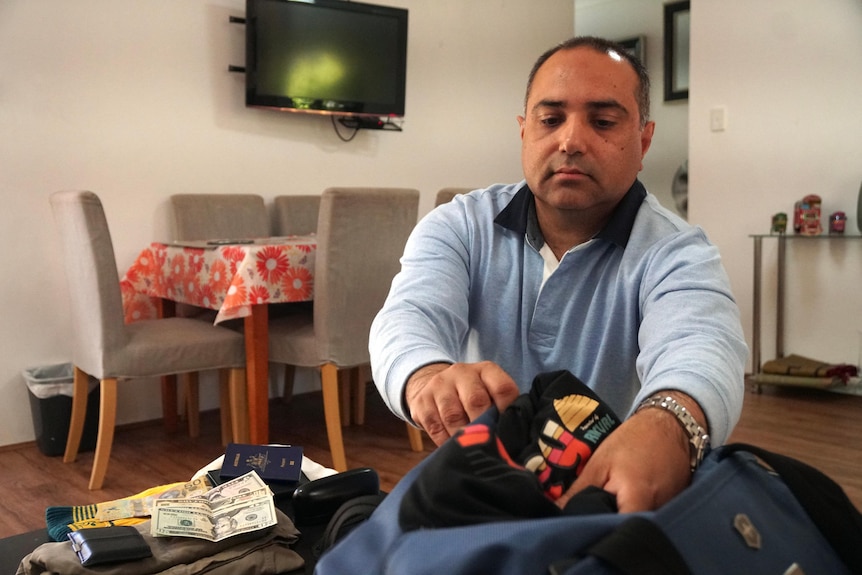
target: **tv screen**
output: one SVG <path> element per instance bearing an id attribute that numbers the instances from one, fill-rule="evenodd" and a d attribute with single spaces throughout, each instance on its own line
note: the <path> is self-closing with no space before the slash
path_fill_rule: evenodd
<path id="1" fill-rule="evenodd" d="M 324 113 L 352 116 L 403 116 L 405 111 L 407 32 L 408 15 L 405 9 L 338 0 L 247 0 L 246 75 L 246 105 L 294 111 Z"/>

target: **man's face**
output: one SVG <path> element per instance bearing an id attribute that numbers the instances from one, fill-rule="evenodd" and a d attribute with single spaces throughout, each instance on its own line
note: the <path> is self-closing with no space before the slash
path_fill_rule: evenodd
<path id="1" fill-rule="evenodd" d="M 218 534 L 228 530 L 231 526 L 231 518 L 225 515 L 215 517 L 215 530 Z"/>
<path id="2" fill-rule="evenodd" d="M 642 160 L 651 142 L 654 126 L 651 122 L 641 129 L 636 94 L 639 79 L 627 61 L 587 47 L 557 51 L 542 65 L 535 75 L 526 106 L 525 117 L 518 117 L 522 141 L 522 165 L 527 182 L 535 195 L 540 218 L 548 210 L 577 210 L 583 215 L 594 216 L 603 221 L 630 187 L 642 167 Z"/>

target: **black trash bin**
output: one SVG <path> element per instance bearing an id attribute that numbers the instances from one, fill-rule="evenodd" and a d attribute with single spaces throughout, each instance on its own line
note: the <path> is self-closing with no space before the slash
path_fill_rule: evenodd
<path id="1" fill-rule="evenodd" d="M 42 453 L 49 456 L 63 455 L 66 447 L 71 416 L 73 388 L 73 367 L 71 363 L 41 366 L 28 369 L 22 372 L 28 388 L 32 416 L 37 446 Z M 79 451 L 91 451 L 95 449 L 97 437 L 100 402 L 98 382 L 91 377 L 85 424 L 80 445 Z"/>

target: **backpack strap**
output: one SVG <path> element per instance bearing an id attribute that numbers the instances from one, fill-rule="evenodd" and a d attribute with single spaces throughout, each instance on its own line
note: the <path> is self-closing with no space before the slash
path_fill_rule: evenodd
<path id="1" fill-rule="evenodd" d="M 798 460 L 751 445 L 740 443 L 733 443 L 720 448 L 719 460 L 737 451 L 749 452 L 759 458 L 776 472 L 791 491 L 818 529 L 830 543 L 840 558 L 853 573 L 862 573 L 862 516 L 838 484 L 820 471 Z"/>
<path id="2" fill-rule="evenodd" d="M 657 525 L 643 517 L 635 516 L 624 522 L 608 536 L 603 538 L 587 550 L 587 554 L 602 560 L 616 569 L 623 575 L 694 575 L 673 543 Z"/>

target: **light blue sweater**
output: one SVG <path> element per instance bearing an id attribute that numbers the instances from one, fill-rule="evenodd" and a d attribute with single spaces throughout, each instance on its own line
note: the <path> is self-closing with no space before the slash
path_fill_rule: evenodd
<path id="1" fill-rule="evenodd" d="M 370 349 L 374 379 L 388 407 L 399 416 L 408 420 L 403 399 L 405 382 L 413 372 L 426 364 L 494 360 L 526 391 L 537 373 L 565 368 L 593 388 L 622 417 L 645 399 L 660 390 L 679 390 L 693 397 L 707 416 L 713 446 L 724 443 L 739 418 L 744 390 L 744 367 L 748 353 L 740 323 L 739 312 L 718 252 L 700 228 L 693 227 L 663 207 L 636 181 L 613 214 L 603 232 L 564 255 L 558 267 L 542 286 L 544 260 L 538 251 L 544 243 L 536 222 L 532 191 L 522 182 L 512 185 L 499 185 L 462 195 L 432 211 L 418 223 L 406 245 L 400 273 L 395 277 L 388 299 L 371 327 Z"/>

